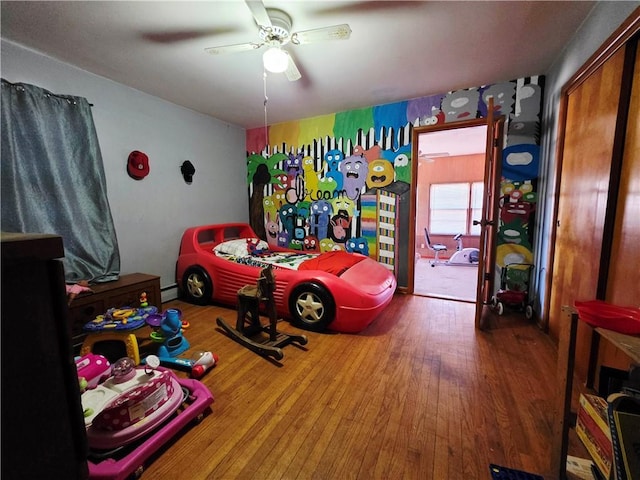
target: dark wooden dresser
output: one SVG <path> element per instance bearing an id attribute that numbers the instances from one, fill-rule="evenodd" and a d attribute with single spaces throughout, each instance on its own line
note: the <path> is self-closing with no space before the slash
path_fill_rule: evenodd
<path id="1" fill-rule="evenodd" d="M 2 377 L 1 414 L 2 429 L 1 448 L 2 452 L 1 477 L 9 479 L 87 479 L 89 474 L 86 458 L 88 450 L 76 367 L 71 348 L 65 285 L 64 268 L 60 259 L 64 254 L 62 238 L 55 235 L 1 233 L 2 262 L 1 305 L 1 373 Z"/>
<path id="2" fill-rule="evenodd" d="M 110 308 L 117 308 L 126 306 L 133 307 L 139 307 L 141 293 L 146 293 L 147 301 L 150 306 L 162 307 L 161 302 L 160 277 L 141 273 L 134 273 L 121 276 L 115 281 L 91 285 L 92 293 L 87 292 L 79 295 L 70 302 L 69 309 L 69 320 L 71 327 L 72 342 L 74 350 L 78 350 L 86 336 L 82 329 L 85 324 L 99 315 L 103 314 Z"/>

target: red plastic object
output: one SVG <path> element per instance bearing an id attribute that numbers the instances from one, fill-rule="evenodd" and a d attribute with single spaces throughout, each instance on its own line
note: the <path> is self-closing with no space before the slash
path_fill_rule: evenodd
<path id="1" fill-rule="evenodd" d="M 508 304 L 520 304 L 526 301 L 527 297 L 527 291 L 503 290 L 499 290 L 496 295 L 498 300 Z"/>
<path id="2" fill-rule="evenodd" d="M 618 306 L 599 300 L 592 300 L 590 301 L 576 301 L 575 305 L 581 320 L 594 327 L 599 327 L 626 334 L 635 335 L 640 334 L 640 308 L 628 306 Z"/>
<path id="3" fill-rule="evenodd" d="M 365 329 L 387 306 L 392 300 L 397 284 L 394 274 L 374 259 L 365 257 L 339 276 L 322 270 L 296 270 L 282 267 L 275 272 L 276 288 L 274 295 L 278 316 L 294 318 L 296 296 L 312 287 L 325 291 L 336 308 L 328 309 L 315 299 L 309 306 L 323 311 L 336 310 L 328 326 L 330 330 L 345 333 L 356 333 Z M 254 265 L 231 261 L 216 254 L 213 249 L 222 242 L 233 239 L 254 239 L 258 237 L 248 223 L 229 223 L 190 227 L 183 233 L 176 268 L 176 280 L 181 293 L 188 292 L 189 272 L 198 271 L 209 283 L 201 289 L 211 298 L 202 298 L 202 302 L 212 301 L 236 307 L 238 290 L 246 285 L 255 284 L 264 265 Z M 272 245 L 268 248 L 273 252 L 286 252 L 292 250 Z M 315 296 L 315 289 L 308 298 Z"/>

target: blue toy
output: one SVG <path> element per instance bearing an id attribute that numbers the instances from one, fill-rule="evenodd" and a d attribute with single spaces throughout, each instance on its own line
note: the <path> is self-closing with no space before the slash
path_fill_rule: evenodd
<path id="1" fill-rule="evenodd" d="M 189 343 L 182 334 L 182 322 L 178 310 L 174 309 L 168 309 L 160 326 L 161 333 L 165 339 L 163 344 L 158 348 L 158 357 L 176 357 L 182 353 L 190 347 Z"/>

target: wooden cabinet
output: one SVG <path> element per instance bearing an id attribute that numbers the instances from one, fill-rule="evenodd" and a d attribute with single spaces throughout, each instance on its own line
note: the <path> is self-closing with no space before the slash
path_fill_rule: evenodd
<path id="1" fill-rule="evenodd" d="M 78 349 L 86 336 L 82 329 L 85 324 L 93 319 L 98 315 L 104 314 L 110 308 L 116 308 L 126 306 L 136 307 L 140 305 L 140 296 L 144 291 L 147 295 L 147 300 L 150 305 L 161 308 L 160 277 L 141 273 L 123 275 L 115 281 L 92 285 L 93 293 L 84 293 L 73 299 L 69 307 L 69 320 L 71 327 L 72 342 L 74 349 Z"/>
<path id="2" fill-rule="evenodd" d="M 613 42 L 594 55 L 594 60 L 586 65 L 563 89 L 558 164 L 560 180 L 556 196 L 557 206 L 555 222 L 548 315 L 549 330 L 552 337 L 558 338 L 562 316 L 562 306 L 573 306 L 575 302 L 598 299 L 621 305 L 635 304 L 640 296 L 640 253 L 637 247 L 640 241 L 639 204 L 640 195 L 637 186 L 640 181 L 640 121 L 640 63 L 637 34 L 640 29 L 640 9 L 612 36 Z M 576 345 L 576 370 L 583 378 L 586 373 L 590 354 L 591 330 L 579 324 Z M 614 367 L 626 368 L 618 354 L 614 352 L 601 359 Z M 603 342 L 602 348 L 607 348 L 608 342 Z"/>
<path id="3" fill-rule="evenodd" d="M 552 463 L 554 478 L 565 479 L 570 427 L 572 417 L 571 406 L 576 403 L 572 387 L 574 368 L 580 378 L 587 378 L 587 387 L 592 386 L 596 363 L 627 369 L 634 358 L 633 350 L 620 348 L 619 337 L 613 332 L 592 328 L 581 322 L 573 308 L 575 302 L 597 299 L 620 305 L 634 305 L 640 297 L 640 254 L 638 247 L 640 240 L 640 189 L 640 121 L 640 50 L 637 45 L 640 28 L 640 8 L 636 10 L 563 88 L 561 96 L 560 129 L 558 136 L 558 182 L 551 262 L 551 278 L 547 315 L 550 334 L 558 339 L 558 398 L 555 440 Z"/>
<path id="4" fill-rule="evenodd" d="M 2 478 L 21 479 L 88 479 L 87 453 L 88 449 L 76 369 L 70 345 L 65 286 L 64 270 L 60 258 L 64 256 L 62 238 L 54 235 L 2 234 L 1 362 L 2 374 Z"/>

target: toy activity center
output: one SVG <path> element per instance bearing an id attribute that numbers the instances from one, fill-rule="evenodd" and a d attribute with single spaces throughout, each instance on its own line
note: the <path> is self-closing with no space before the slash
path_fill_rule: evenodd
<path id="1" fill-rule="evenodd" d="M 587 2 L 575 12 L 581 19 L 556 47 L 555 60 L 537 71 L 514 67 L 493 81 L 474 80 L 420 90 L 393 88 L 382 80 L 367 80 L 370 66 L 361 67 L 363 92 L 377 81 L 378 102 L 311 110 L 322 81 L 303 54 L 305 48 L 341 48 L 356 63 L 369 61 L 349 49 L 360 43 L 367 14 L 376 21 L 389 2 L 310 2 L 304 5 L 249 0 L 185 5 L 184 13 L 171 2 L 78 3 L 74 13 L 59 2 L 2 2 L 2 189 L 2 477 L 122 480 L 134 478 L 363 478 L 565 479 L 581 464 L 595 478 L 637 478 L 623 440 L 633 443 L 640 405 L 639 206 L 640 2 Z M 201 95 L 202 108 L 163 97 L 161 54 L 155 83 L 145 92 L 142 71 L 131 69 L 132 84 L 120 83 L 116 74 L 143 48 L 177 54 L 188 42 L 222 74 L 227 56 L 259 62 L 257 81 L 259 110 L 247 107 L 244 78 L 232 93 L 219 87 L 218 97 L 239 97 L 225 118 L 222 99 Z M 105 39 L 104 62 L 94 72 L 77 52 L 77 65 L 55 49 L 86 34 L 85 27 L 61 29 L 59 20 L 95 22 L 96 8 L 102 8 L 106 25 L 122 25 L 121 39 Z M 474 300 L 418 294 L 416 269 L 419 261 L 433 277 L 461 269 L 478 273 Z M 482 153 L 426 152 L 419 135 L 482 128 Z M 243 36 L 242 19 L 229 18 L 226 29 L 187 22 L 183 15 L 217 3 L 220 16 L 241 7 L 257 40 Z M 173 12 L 173 32 L 131 30 L 124 18 L 142 18 L 149 7 Z M 430 2 L 399 2 L 396 8 L 425 16 Z M 50 51 L 37 30 L 47 18 L 51 20 Z M 303 90 L 309 101 L 311 116 L 299 112 Z M 183 68 L 198 90 L 201 73 Z M 294 116 L 281 112 L 289 95 Z M 269 61 L 284 54 L 277 73 Z M 610 408 L 597 418 L 592 405 Z M 525 40 L 513 32 L 512 49 Z"/>

